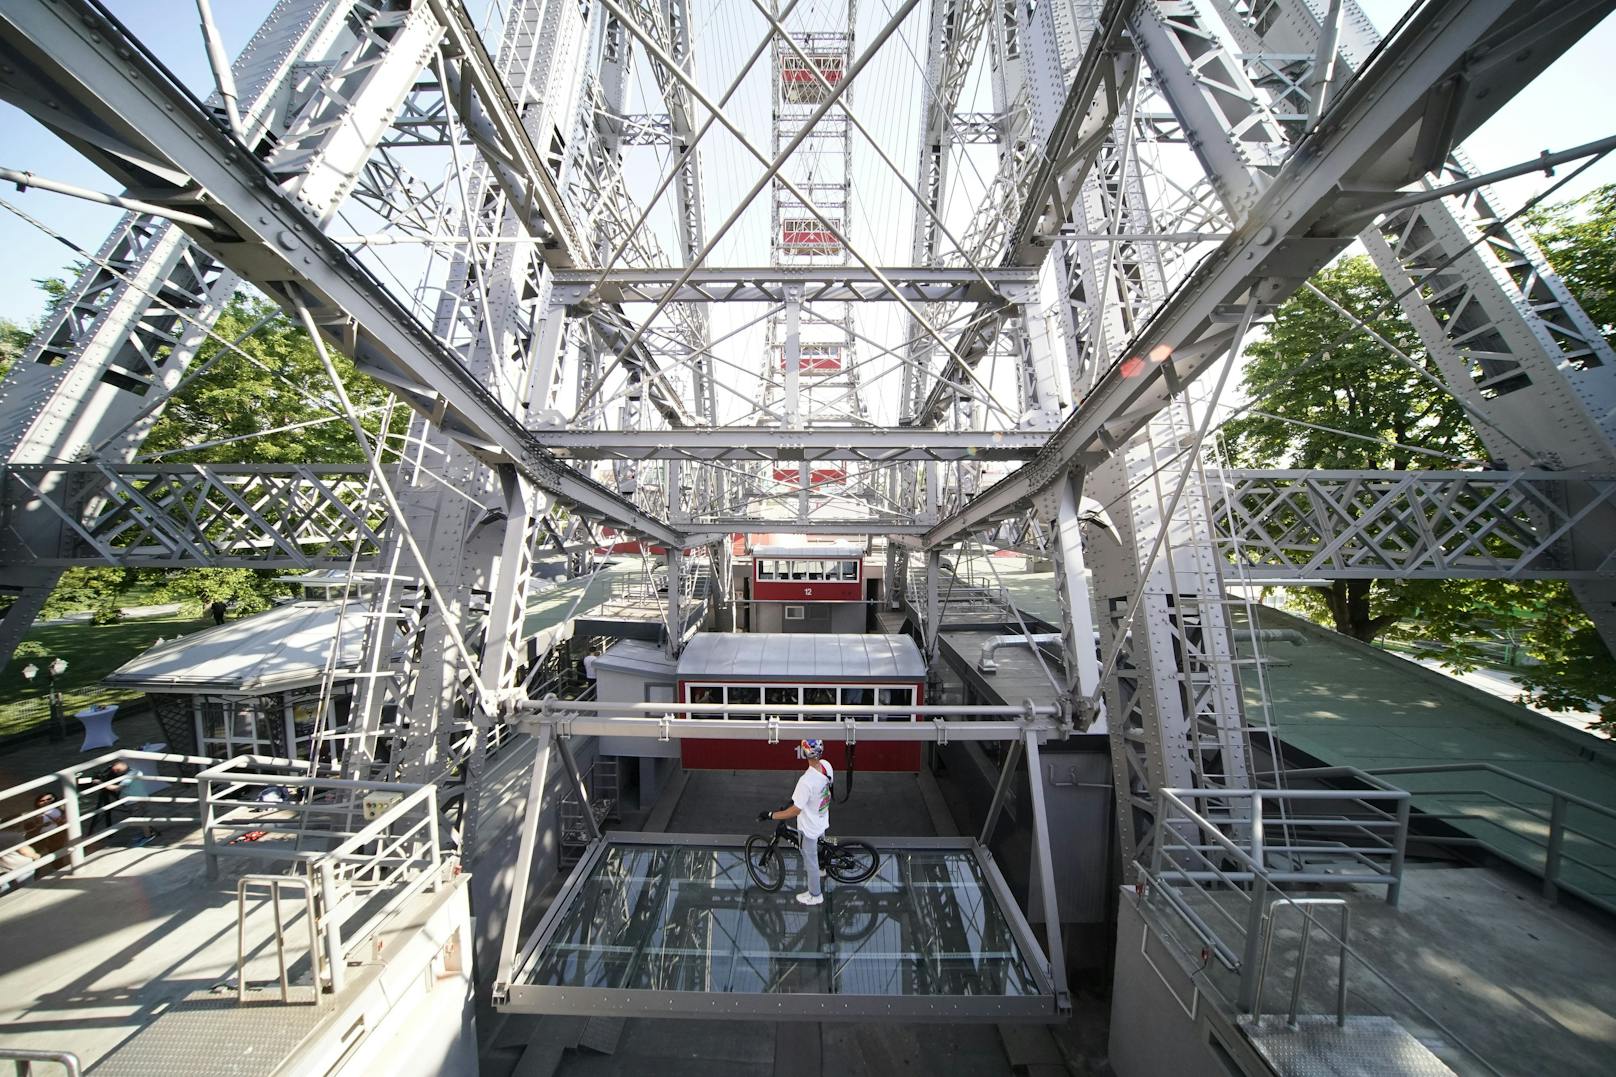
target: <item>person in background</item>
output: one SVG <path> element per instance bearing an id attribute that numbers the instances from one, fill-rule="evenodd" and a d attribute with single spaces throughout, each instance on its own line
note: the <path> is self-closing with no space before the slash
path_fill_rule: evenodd
<path id="1" fill-rule="evenodd" d="M 227 605 L 223 600 L 215 600 L 208 607 L 216 625 L 223 625 L 226 619 Z"/>
<path id="2" fill-rule="evenodd" d="M 0 882 L 0 894 L 33 878 L 36 873 L 31 867 L 42 855 L 29 844 L 23 844 L 13 848 L 9 848 L 0 853 L 0 876 L 5 876 L 18 869 L 28 869 L 8 882 Z M 0 837 L 0 848 L 8 839 Z"/>
<path id="3" fill-rule="evenodd" d="M 69 838 L 65 828 L 66 815 L 64 806 L 58 802 L 55 793 L 43 792 L 36 797 L 35 807 L 44 811 L 28 820 L 25 829 L 38 858 L 48 857 L 66 847 Z M 58 863 L 53 861 L 36 868 L 36 874 L 44 875 L 57 869 Z"/>

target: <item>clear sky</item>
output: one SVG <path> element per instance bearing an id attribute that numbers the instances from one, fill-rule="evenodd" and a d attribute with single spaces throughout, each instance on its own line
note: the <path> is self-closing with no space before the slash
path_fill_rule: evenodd
<path id="1" fill-rule="evenodd" d="M 1611 134 L 1611 120 L 1600 106 L 1616 88 L 1610 57 L 1616 54 L 1616 21 L 1608 20 L 1469 140 L 1466 147 L 1481 167 L 1492 170 L 1533 156 L 1542 150 L 1566 148 Z M 855 105 L 901 167 L 912 170 L 916 60 L 924 2 L 856 87 Z M 11 213 L 0 208 L 0 316 L 27 323 L 44 307 L 32 278 L 60 273 L 74 255 Z M 192 0 L 108 0 L 110 7 L 184 80 L 203 94 L 212 88 Z M 864 146 L 856 143 L 854 226 L 884 262 L 901 262 L 907 258 L 911 212 L 903 190 Z M 0 165 L 103 190 L 112 189 L 107 179 L 24 114 L 0 104 Z M 715 91 L 723 87 L 718 74 L 746 54 L 765 28 L 748 0 L 694 1 L 692 22 L 702 83 Z M 7 184 L 0 196 L 87 249 L 97 248 L 119 212 L 44 191 L 18 192 Z M 706 157 L 708 226 L 726 216 L 758 171 L 727 135 L 711 140 L 714 151 Z M 229 52 L 239 50 L 270 8 L 271 0 L 229 0 L 213 5 Z M 766 193 L 730 241 L 718 250 L 718 261 L 732 264 L 765 261 Z M 734 107 L 767 151 L 767 89 L 754 93 L 750 85 Z M 860 36 L 866 42 L 895 6 L 890 0 L 865 0 L 860 6 Z M 1511 208 L 1550 182 L 1539 174 L 1500 186 L 1504 202 Z M 1378 26 L 1388 30 L 1408 4 L 1397 0 L 1368 0 L 1364 5 Z M 1576 195 L 1601 182 L 1616 181 L 1616 164 L 1606 160 L 1565 191 Z M 983 99 L 986 81 L 979 78 L 967 98 Z M 650 186 L 643 174 L 630 175 L 631 187 Z"/>

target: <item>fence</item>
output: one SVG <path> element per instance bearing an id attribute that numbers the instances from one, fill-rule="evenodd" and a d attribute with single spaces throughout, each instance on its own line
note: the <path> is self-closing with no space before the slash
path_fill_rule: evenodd
<path id="1" fill-rule="evenodd" d="M 1282 888 L 1287 884 L 1385 885 L 1388 903 L 1394 904 L 1401 880 L 1409 814 L 1409 794 L 1349 767 L 1306 772 L 1314 777 L 1352 777 L 1369 789 L 1243 790 L 1162 790 L 1157 797 L 1155 848 L 1151 865 L 1137 864 L 1147 905 L 1187 928 L 1203 954 L 1203 968 L 1194 975 L 1198 983 L 1230 998 L 1237 1010 L 1260 1022 L 1267 1011 L 1265 1002 L 1278 916 L 1289 910 L 1298 914 L 1297 960 L 1289 993 L 1288 1016 L 1294 1022 L 1305 976 L 1308 949 L 1315 932 L 1339 954 L 1333 994 L 1338 1024 L 1346 1025 L 1349 967 L 1367 972 L 1482 1069 L 1499 1072 L 1436 1017 L 1351 946 L 1349 902 L 1338 896 L 1293 897 Z M 1299 868 L 1290 858 L 1320 846 L 1331 850 L 1336 870 Z M 1358 844 L 1310 838 L 1308 833 L 1333 822 L 1338 836 L 1357 835 Z M 1217 813 L 1197 811 L 1190 802 L 1208 803 Z M 1282 836 L 1278 844 L 1264 840 L 1270 830 Z M 1331 815 L 1316 814 L 1321 805 L 1333 811 Z"/>
<path id="2" fill-rule="evenodd" d="M 0 832 L 27 835 L 21 841 L 5 837 L 0 851 L 10 855 L 27 845 L 42 855 L 0 876 L 0 884 L 9 884 L 53 865 L 80 866 L 89 848 L 126 829 L 176 823 L 194 825 L 197 820 L 195 801 L 196 777 L 179 772 L 179 768 L 206 767 L 215 761 L 206 757 L 122 749 L 1 791 L 0 805 L 20 803 L 0 821 Z M 40 806 L 35 801 L 43 792 L 53 795 L 54 803 Z M 108 773 L 121 762 L 128 770 L 116 776 Z"/>
<path id="3" fill-rule="evenodd" d="M 1592 823 L 1608 828 L 1606 834 L 1616 835 L 1616 809 L 1484 762 L 1375 768 L 1372 773 L 1379 777 L 1396 776 L 1486 774 L 1508 784 L 1512 796 L 1476 785 L 1415 789 L 1414 795 L 1421 798 L 1477 799 L 1500 807 L 1513 818 L 1508 821 L 1465 810 L 1443 810 L 1434 804 L 1420 807 L 1420 818 L 1453 821 L 1493 828 L 1509 836 L 1512 841 L 1422 833 L 1419 839 L 1432 844 L 1482 847 L 1494 855 L 1542 878 L 1544 896 L 1553 901 L 1562 890 L 1616 915 L 1616 871 L 1567 849 L 1580 841 L 1616 853 L 1616 842 L 1593 831 Z M 1612 893 L 1601 893 L 1565 877 L 1566 864 L 1571 864 L 1610 884 Z M 1525 856 L 1509 847 L 1516 842 L 1542 850 L 1535 855 Z M 1582 826 L 1573 821 L 1573 811 L 1584 815 Z M 1538 804 L 1525 802 L 1535 795 Z"/>
<path id="4" fill-rule="evenodd" d="M 321 951 L 314 961 L 317 982 L 321 956 L 332 993 L 341 990 L 347 955 L 370 939 L 407 900 L 424 889 L 436 891 L 450 862 L 441 848 L 436 786 L 348 780 L 308 772 L 307 764 L 243 755 L 198 774 L 203 842 L 210 878 L 217 875 L 222 858 L 238 857 L 285 863 L 285 876 L 254 876 L 257 880 L 298 878 L 303 881 Z M 284 928 L 277 917 L 276 951 L 284 952 Z M 238 933 L 244 931 L 244 913 L 238 912 Z"/>

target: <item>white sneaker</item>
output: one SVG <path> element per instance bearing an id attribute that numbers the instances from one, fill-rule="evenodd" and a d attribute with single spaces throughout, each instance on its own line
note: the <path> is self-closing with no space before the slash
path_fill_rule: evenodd
<path id="1" fill-rule="evenodd" d="M 796 895 L 796 900 L 800 903 L 806 906 L 816 906 L 822 904 L 824 899 L 822 895 L 815 895 L 810 892 L 804 892 Z"/>

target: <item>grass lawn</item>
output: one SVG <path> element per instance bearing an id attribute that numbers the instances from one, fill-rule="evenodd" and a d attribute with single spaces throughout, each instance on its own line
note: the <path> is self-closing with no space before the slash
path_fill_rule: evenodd
<path id="1" fill-rule="evenodd" d="M 212 626 L 211 616 L 176 616 L 126 621 L 106 625 L 72 624 L 35 628 L 25 639 L 45 647 L 53 656 L 63 658 L 69 666 L 58 682 L 67 714 L 96 703 L 133 699 L 137 693 L 110 689 L 99 683 L 102 678 L 150 646 L 159 638 L 172 638 Z M 16 658 L 0 674 L 0 736 L 19 732 L 42 720 L 41 706 L 13 706 L 45 699 L 43 672 L 29 685 L 20 670 L 31 662 L 42 668 L 46 663 L 37 658 Z"/>

